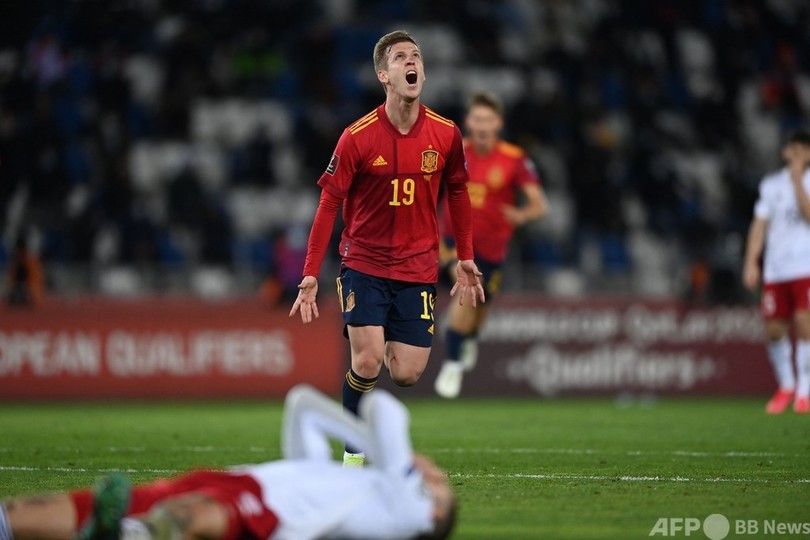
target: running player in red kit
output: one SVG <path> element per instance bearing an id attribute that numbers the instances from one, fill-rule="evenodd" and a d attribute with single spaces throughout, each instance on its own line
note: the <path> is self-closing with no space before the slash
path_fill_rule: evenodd
<path id="1" fill-rule="evenodd" d="M 500 288 L 502 265 L 515 228 L 545 215 L 547 207 L 546 199 L 534 166 L 521 148 L 500 139 L 500 133 L 503 128 L 503 105 L 495 95 L 479 91 L 470 97 L 465 122 L 467 137 L 464 142 L 470 178 L 468 189 L 472 207 L 474 251 L 483 275 L 483 283 L 490 301 Z M 449 321 L 445 336 L 447 355 L 435 383 L 437 395 L 450 399 L 459 396 L 464 371 L 472 370 L 477 360 L 477 335 L 485 321 L 488 311 L 486 305 L 472 311 L 468 306 L 452 304 L 449 310 Z M 443 262 L 452 261 L 455 256 L 452 238 L 445 234 Z M 525 201 L 521 206 L 516 206 L 516 192 L 521 192 Z M 453 224 L 443 218 L 443 229 L 452 231 Z"/>
<path id="2" fill-rule="evenodd" d="M 460 292 L 460 304 L 468 297 L 473 307 L 485 298 L 473 258 L 470 202 L 466 186 L 468 179 L 460 129 L 419 102 L 425 75 L 421 52 L 413 36 L 402 30 L 384 35 L 375 45 L 373 57 L 376 74 L 386 93 L 385 103 L 347 127 L 341 136 L 326 171 L 317 182 L 323 189 L 309 238 L 307 256 L 298 295 L 289 316 L 300 311 L 304 324 L 319 316 L 316 301 L 317 279 L 338 210 L 343 202 L 344 228 L 339 246 L 342 265 L 337 283 L 344 319 L 344 334 L 350 339 L 351 369 L 347 372 L 343 389 L 343 406 L 356 414 L 360 397 L 374 387 L 384 362 L 395 384 L 406 387 L 417 382 L 428 361 L 434 330 L 433 310 L 435 302 L 439 247 L 437 206 L 440 184 L 444 184 L 459 257 L 457 282 L 450 295 Z M 362 465 L 364 457 L 360 449 L 348 448 L 343 462 L 347 465 Z"/>

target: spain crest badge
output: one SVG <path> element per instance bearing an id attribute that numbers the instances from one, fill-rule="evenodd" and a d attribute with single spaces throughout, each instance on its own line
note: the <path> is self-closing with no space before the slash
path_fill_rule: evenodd
<path id="1" fill-rule="evenodd" d="M 432 173 L 438 169 L 438 152 L 434 150 L 426 150 L 422 152 L 422 156 L 421 171 L 428 173 Z"/>

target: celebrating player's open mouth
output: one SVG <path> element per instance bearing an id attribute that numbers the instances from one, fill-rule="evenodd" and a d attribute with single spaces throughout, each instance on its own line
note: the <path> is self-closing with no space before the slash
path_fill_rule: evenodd
<path id="1" fill-rule="evenodd" d="M 412 69 L 407 71 L 405 77 L 407 82 L 409 86 L 415 86 L 417 82 L 418 78 L 417 71 Z"/>

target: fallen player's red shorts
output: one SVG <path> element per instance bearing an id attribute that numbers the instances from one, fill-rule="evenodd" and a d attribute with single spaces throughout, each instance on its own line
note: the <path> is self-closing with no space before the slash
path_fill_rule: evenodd
<path id="1" fill-rule="evenodd" d="M 237 540 L 243 538 L 267 539 L 278 525 L 278 517 L 264 505 L 259 484 L 250 475 L 226 472 L 201 470 L 192 472 L 172 479 L 162 479 L 152 483 L 135 486 L 132 490 L 128 516 L 146 513 L 157 503 L 170 497 L 190 493 L 201 493 L 225 506 L 229 515 L 228 530 L 223 540 Z M 84 490 L 70 493 L 77 511 L 77 529 L 81 528 L 87 518 L 91 515 L 93 503 L 92 492 Z"/>

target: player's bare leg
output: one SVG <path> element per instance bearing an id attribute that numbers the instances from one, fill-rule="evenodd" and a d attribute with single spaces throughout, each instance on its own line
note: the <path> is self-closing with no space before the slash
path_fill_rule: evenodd
<path id="1" fill-rule="evenodd" d="M 343 386 L 342 401 L 345 408 L 356 415 L 361 397 L 375 387 L 382 366 L 385 353 L 385 340 L 383 326 L 363 326 L 349 325 L 347 328 L 351 351 L 351 369 L 347 372 Z M 346 445 L 344 456 L 344 466 L 362 466 L 365 458 L 361 449 L 354 448 L 350 445 Z"/>
<path id="2" fill-rule="evenodd" d="M 810 414 L 810 311 L 806 310 L 797 310 L 794 317 L 796 337 L 796 383 L 793 410 L 799 414 Z"/>
<path id="3" fill-rule="evenodd" d="M 431 347 L 421 347 L 394 341 L 388 341 L 385 347 L 385 365 L 389 369 L 392 380 L 399 386 L 411 386 L 417 382 L 426 367 L 429 358 Z"/>
<path id="4" fill-rule="evenodd" d="M 765 323 L 765 332 L 768 340 L 767 347 L 768 356 L 773 368 L 773 371 L 779 386 L 776 392 L 766 405 L 766 413 L 771 414 L 780 414 L 785 411 L 793 399 L 795 388 L 795 380 L 792 363 L 792 346 L 788 332 L 788 322 L 780 319 L 768 319 Z"/>

